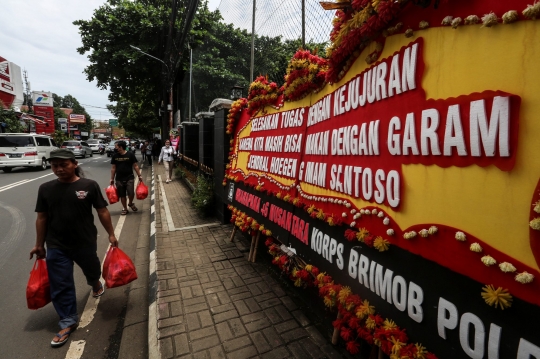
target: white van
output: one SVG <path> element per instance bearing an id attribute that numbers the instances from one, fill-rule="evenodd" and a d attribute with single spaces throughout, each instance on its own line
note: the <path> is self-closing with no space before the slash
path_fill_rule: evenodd
<path id="1" fill-rule="evenodd" d="M 0 136 L 0 167 L 5 173 L 10 172 L 15 167 L 35 167 L 40 170 L 45 170 L 48 166 L 46 159 L 50 157 L 50 152 L 58 148 L 52 138 L 46 135 L 31 134 L 23 133 L 2 133 Z"/>

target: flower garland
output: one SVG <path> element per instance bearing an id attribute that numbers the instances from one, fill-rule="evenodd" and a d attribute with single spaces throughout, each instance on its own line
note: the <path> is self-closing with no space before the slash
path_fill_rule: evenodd
<path id="1" fill-rule="evenodd" d="M 276 83 L 274 82 L 269 83 L 266 76 L 259 76 L 252 82 L 249 88 L 248 95 L 248 108 L 251 116 L 253 116 L 260 110 L 269 105 L 275 105 L 278 98 L 280 94 L 279 89 Z"/>
<path id="2" fill-rule="evenodd" d="M 243 109 L 248 107 L 248 100 L 245 98 L 240 98 L 232 103 L 229 112 L 227 116 L 227 120 L 226 133 L 230 135 L 233 131 L 234 127 L 234 123 L 238 120 Z"/>
<path id="3" fill-rule="evenodd" d="M 325 306 L 329 308 L 338 308 L 338 317 L 333 323 L 334 328 L 339 331 L 340 337 L 345 341 L 347 351 L 354 355 L 358 353 L 360 348 L 360 340 L 365 340 L 368 344 L 377 346 L 392 359 L 438 359 L 435 355 L 429 352 L 420 344 L 410 343 L 404 329 L 399 328 L 391 319 L 384 320 L 380 315 L 375 313 L 375 308 L 366 300 L 362 300 L 360 296 L 352 293 L 351 288 L 335 283 L 332 277 L 323 272 L 321 273 L 317 267 L 305 263 L 295 255 L 283 251 L 281 246 L 271 237 L 264 242 L 273 258 L 272 263 L 280 268 L 293 281 L 295 286 L 307 288 L 316 286 Z"/>
<path id="4" fill-rule="evenodd" d="M 331 44 L 327 49 L 327 56 L 329 59 L 329 69 L 326 76 L 326 80 L 331 83 L 339 81 L 343 76 L 363 49 L 372 41 L 376 39 L 380 36 L 391 21 L 396 18 L 406 0 L 393 1 L 381 0 L 354 0 L 351 4 L 351 10 L 336 10 L 336 17 L 333 22 L 333 29 L 330 35 Z"/>
<path id="5" fill-rule="evenodd" d="M 328 70 L 328 63 L 326 59 L 321 58 L 307 50 L 300 49 L 294 55 L 288 65 L 285 77 L 285 83 L 281 89 L 284 94 L 285 101 L 295 101 L 300 99 L 312 92 L 316 92 L 321 89 L 325 82 L 326 73 Z"/>

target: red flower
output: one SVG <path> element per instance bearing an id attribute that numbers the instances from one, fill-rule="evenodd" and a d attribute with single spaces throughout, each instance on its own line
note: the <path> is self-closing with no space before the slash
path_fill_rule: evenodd
<path id="1" fill-rule="evenodd" d="M 370 247 L 371 247 L 372 249 L 375 237 L 375 236 L 371 234 L 370 234 L 365 237 L 364 238 L 364 243 Z"/>
<path id="2" fill-rule="evenodd" d="M 333 321 L 332 324 L 334 328 L 338 328 L 338 329 L 342 327 L 343 325 L 343 320 L 341 319 L 337 319 Z"/>
<path id="3" fill-rule="evenodd" d="M 346 341 L 348 341 L 352 339 L 353 331 L 349 328 L 345 327 L 341 327 L 340 334 L 342 338 Z"/>
<path id="4" fill-rule="evenodd" d="M 426 359 L 438 359 L 436 355 L 432 353 L 427 353 L 425 356 Z"/>
<path id="5" fill-rule="evenodd" d="M 317 276 L 320 272 L 318 268 L 314 266 L 313 266 L 311 270 L 311 273 L 315 276 Z"/>
<path id="6" fill-rule="evenodd" d="M 355 317 L 351 317 L 348 321 L 348 324 L 350 328 L 354 329 L 358 329 L 360 324 L 360 320 L 359 319 Z"/>
<path id="7" fill-rule="evenodd" d="M 269 247 L 273 244 L 273 240 L 270 238 L 269 238 L 265 241 L 265 245 L 268 247 Z"/>
<path id="8" fill-rule="evenodd" d="M 347 342 L 346 347 L 347 351 L 348 351 L 353 355 L 357 354 L 359 351 L 360 344 L 356 341 L 352 341 L 352 340 Z"/>

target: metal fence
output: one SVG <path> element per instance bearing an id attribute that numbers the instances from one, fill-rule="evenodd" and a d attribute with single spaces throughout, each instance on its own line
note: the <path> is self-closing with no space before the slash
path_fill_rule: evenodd
<path id="1" fill-rule="evenodd" d="M 307 44 L 319 44 L 319 54 L 324 56 L 324 50 L 328 43 L 334 11 L 325 11 L 317 0 L 256 0 L 255 23 L 255 33 L 258 38 L 262 37 L 277 38 L 283 43 L 297 40 L 298 44 L 302 44 L 302 39 Z M 254 0 L 222 0 L 218 8 L 223 18 L 222 22 L 244 30 L 251 36 L 252 30 L 253 10 Z M 268 75 L 269 79 L 276 82 L 279 86 L 283 85 L 286 72 L 286 62 L 276 70 L 265 67 L 265 52 L 259 48 L 254 51 L 254 77 L 261 75 Z M 195 72 L 191 84 L 191 111 L 192 119 L 197 112 L 208 111 L 209 101 L 201 101 L 201 89 L 198 85 L 197 76 Z M 180 108 L 182 121 L 187 121 L 189 109 L 189 73 L 187 73 L 180 87 L 179 96 Z M 248 85 L 250 81 L 250 72 L 243 71 L 240 75 L 245 79 L 244 85 Z M 230 88 L 224 88 L 221 97 L 229 98 Z M 193 59 L 199 58 L 198 50 L 193 50 Z M 297 48 L 289 50 L 288 59 L 293 55 Z M 247 87 L 242 95 L 247 96 Z M 245 59 L 248 63 L 248 71 L 250 59 Z"/>

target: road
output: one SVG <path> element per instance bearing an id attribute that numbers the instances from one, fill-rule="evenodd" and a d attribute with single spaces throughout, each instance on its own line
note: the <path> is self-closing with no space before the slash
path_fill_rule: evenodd
<path id="1" fill-rule="evenodd" d="M 89 321 L 87 325 L 76 330 L 70 337 L 71 347 L 69 343 L 60 348 L 50 348 L 50 342 L 58 330 L 58 317 L 51 303 L 36 311 L 28 310 L 26 303 L 25 290 L 34 261 L 29 260 L 29 252 L 35 244 L 35 223 L 36 215 L 34 211 L 38 189 L 41 184 L 56 178 L 50 169 L 41 172 L 33 169 L 17 168 L 10 173 L 0 172 L 0 274 L 0 316 L 2 323 L 0 327 L 0 357 L 13 359 L 42 358 L 52 359 L 69 358 L 117 358 L 122 335 L 123 323 L 127 308 L 128 286 L 106 290 L 105 294 L 97 300 L 90 296 L 90 289 L 80 269 L 76 266 L 75 275 L 78 313 L 80 317 L 86 307 L 89 314 L 95 307 L 95 315 L 84 315 Z M 120 229 L 119 245 L 134 261 L 141 218 L 149 213 L 131 212 L 126 216 L 120 216 L 121 206 L 117 203 L 109 207 L 117 235 Z M 110 175 L 110 157 L 94 154 L 94 157 L 78 160 L 87 178 L 96 180 L 103 189 L 108 186 Z M 108 245 L 108 237 L 94 210 L 95 223 L 98 229 L 98 254 L 103 262 Z M 142 342 L 147 342 L 147 337 L 136 338 Z M 136 310 L 148 310 L 148 308 L 139 308 Z M 142 208 L 140 201 L 138 207 Z"/>

